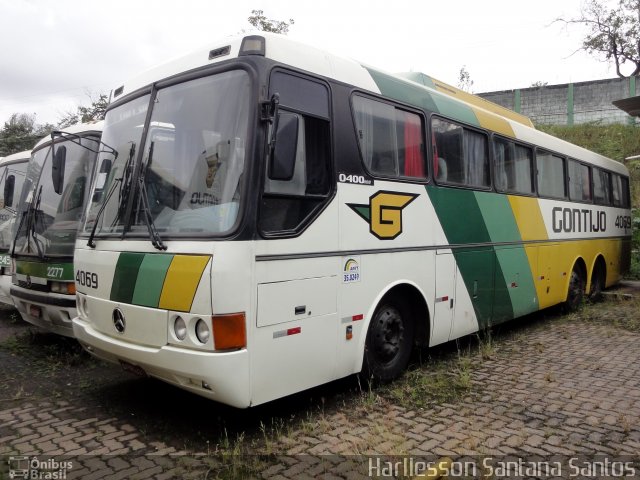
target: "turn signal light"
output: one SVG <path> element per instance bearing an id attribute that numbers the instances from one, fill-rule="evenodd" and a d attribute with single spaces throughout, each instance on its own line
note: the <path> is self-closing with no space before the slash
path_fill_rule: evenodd
<path id="1" fill-rule="evenodd" d="M 214 340 L 214 349 L 219 350 L 238 349 L 246 347 L 246 323 L 245 312 L 238 313 L 218 315 L 212 316 L 212 320 Z"/>

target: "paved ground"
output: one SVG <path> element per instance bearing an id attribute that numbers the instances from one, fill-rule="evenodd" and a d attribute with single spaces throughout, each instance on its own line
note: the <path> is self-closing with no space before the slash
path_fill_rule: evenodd
<path id="1" fill-rule="evenodd" d="M 97 479 L 102 478 L 359 478 L 385 475 L 384 466 L 394 456 L 410 455 L 427 460 L 446 457 L 480 463 L 482 458 L 506 455 L 543 459 L 603 455 L 636 462 L 640 456 L 640 301 L 612 295 L 609 300 L 569 316 L 539 315 L 514 322 L 479 341 L 472 339 L 423 352 L 404 379 L 388 386 L 361 390 L 352 378 L 247 411 L 234 410 L 194 396 L 153 380 L 133 378 L 116 368 L 92 360 L 72 342 L 52 335 L 33 333 L 8 308 L 0 312 L 0 456 L 4 456 L 0 477 L 7 476 L 8 468 L 19 466 L 17 456 L 37 457 L 39 472 L 64 472 L 67 478 Z M 624 293 L 637 294 L 637 287 L 632 285 Z M 369 460 L 357 455 L 384 455 Z"/>

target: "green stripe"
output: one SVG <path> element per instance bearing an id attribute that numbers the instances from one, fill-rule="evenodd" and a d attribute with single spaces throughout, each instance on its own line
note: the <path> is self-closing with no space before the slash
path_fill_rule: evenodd
<path id="1" fill-rule="evenodd" d="M 74 281 L 73 267 L 73 263 L 69 262 L 61 263 L 35 262 L 16 260 L 16 274 L 28 275 L 32 277 L 36 277 L 64 281 Z"/>
<path id="2" fill-rule="evenodd" d="M 473 192 L 482 216 L 483 221 L 492 242 L 496 243 L 501 242 L 518 242 L 522 240 L 519 230 L 508 199 L 507 195 L 498 195 L 494 193 L 484 192 Z"/>
<path id="3" fill-rule="evenodd" d="M 429 186 L 427 191 L 443 228 L 449 244 L 490 243 L 491 239 L 473 190 Z"/>
<path id="4" fill-rule="evenodd" d="M 539 306 L 533 278 L 525 250 L 522 246 L 513 247 L 488 246 L 484 247 L 455 249 L 453 253 L 472 302 L 480 327 L 484 327 L 535 311 Z M 517 242 L 522 239 L 507 196 L 488 192 L 476 192 L 456 188 L 426 187 L 449 243 L 456 245 L 510 242 Z"/>
<path id="5" fill-rule="evenodd" d="M 132 303 L 138 305 L 156 308 L 158 307 L 160 297 L 165 278 L 174 255 L 162 254 L 147 254 L 140 265 L 133 295 Z"/>
<path id="6" fill-rule="evenodd" d="M 404 81 L 396 77 L 366 67 L 371 76 L 383 95 L 403 102 L 448 116 L 450 118 L 476 126 L 480 126 L 480 123 L 471 107 L 444 94 L 436 91 L 431 92 L 420 87 Z M 430 79 L 431 84 L 427 85 L 427 81 L 423 75 L 411 77 L 406 75 L 411 80 L 435 88 L 432 80 Z"/>
<path id="7" fill-rule="evenodd" d="M 140 266 L 145 256 L 143 253 L 134 253 L 124 252 L 119 255 L 115 270 L 113 282 L 110 297 L 111 301 L 126 303 L 131 303 Z"/>
<path id="8" fill-rule="evenodd" d="M 523 247 L 495 247 L 496 257 L 497 262 L 495 283 L 496 293 L 492 323 L 497 323 L 538 310 L 538 301 L 533 279 L 527 255 Z M 512 209 L 507 196 L 485 192 L 476 192 L 476 198 L 492 242 L 517 242 L 522 240 Z"/>
<path id="9" fill-rule="evenodd" d="M 444 94 L 437 95 L 434 95 L 434 101 L 437 107 L 438 112 L 450 118 L 475 126 L 479 127 L 481 126 L 473 110 L 467 105 Z"/>
<path id="10" fill-rule="evenodd" d="M 431 95 L 428 91 L 416 85 L 404 81 L 400 79 L 369 68 L 367 69 L 383 95 L 415 106 L 424 108 L 433 111 L 438 111 Z"/>
<path id="11" fill-rule="evenodd" d="M 401 74 L 402 77 L 412 81 L 431 88 L 435 89 L 436 87 L 432 79 L 428 76 L 420 72 L 407 72 Z"/>
<path id="12" fill-rule="evenodd" d="M 531 273 L 526 253 L 523 247 L 505 247 L 501 248 L 496 248 L 496 257 L 501 270 L 510 302 L 510 309 L 509 316 L 499 317 L 497 315 L 493 322 L 497 322 L 528 314 L 538 310 L 539 306 L 537 295 L 535 288 L 533 277 Z M 496 303 L 500 300 L 496 299 Z"/>

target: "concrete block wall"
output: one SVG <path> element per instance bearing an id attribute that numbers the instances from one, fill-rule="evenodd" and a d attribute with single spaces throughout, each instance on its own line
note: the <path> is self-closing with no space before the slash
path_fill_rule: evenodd
<path id="1" fill-rule="evenodd" d="M 477 95 L 527 116 L 536 124 L 568 125 L 592 122 L 608 124 L 613 123 L 633 123 L 639 120 L 629 116 L 623 111 L 612 105 L 612 101 L 637 95 L 640 89 L 636 78 L 615 78 L 594 81 L 584 82 L 481 93 Z"/>

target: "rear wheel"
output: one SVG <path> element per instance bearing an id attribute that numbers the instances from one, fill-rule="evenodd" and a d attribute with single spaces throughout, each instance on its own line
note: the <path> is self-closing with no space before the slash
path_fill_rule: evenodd
<path id="1" fill-rule="evenodd" d="M 383 382 L 388 382 L 398 377 L 406 368 L 411 354 L 414 337 L 414 325 L 413 320 L 399 301 L 395 299 L 388 299 L 382 301 L 373 316 L 367 334 L 363 366 L 363 372 L 365 379 Z"/>
<path id="2" fill-rule="evenodd" d="M 570 312 L 576 310 L 583 301 L 585 289 L 585 283 L 584 274 L 577 264 L 573 269 L 571 275 L 568 289 L 567 298 L 563 305 L 565 311 Z"/>
<path id="3" fill-rule="evenodd" d="M 590 299 L 594 301 L 599 301 L 602 297 L 602 291 L 604 290 L 605 282 L 605 273 L 603 268 L 601 264 L 597 263 L 592 274 L 591 285 L 589 295 Z"/>

